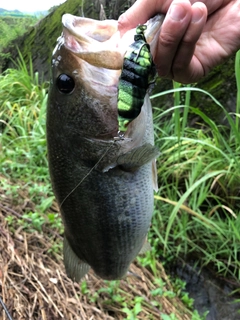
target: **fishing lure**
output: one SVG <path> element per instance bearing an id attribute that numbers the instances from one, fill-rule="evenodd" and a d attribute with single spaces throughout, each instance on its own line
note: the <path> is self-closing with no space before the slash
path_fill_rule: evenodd
<path id="1" fill-rule="evenodd" d="M 136 29 L 136 33 L 134 37 L 134 41 L 128 48 L 125 54 L 123 64 L 122 72 L 119 79 L 118 94 L 118 118 L 119 132 L 125 132 L 129 123 L 133 120 L 140 114 L 142 105 L 143 105 L 145 96 L 150 85 L 154 83 L 156 72 L 149 46 L 144 35 L 144 31 L 147 29 L 147 25 L 139 25 Z"/>

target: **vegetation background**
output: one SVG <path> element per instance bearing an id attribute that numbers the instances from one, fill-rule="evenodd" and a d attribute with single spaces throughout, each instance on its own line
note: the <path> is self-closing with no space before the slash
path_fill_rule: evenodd
<path id="1" fill-rule="evenodd" d="M 6 58 L 18 49 L 12 39 L 21 37 L 30 25 L 23 53 L 30 50 L 26 43 L 33 45 L 33 35 L 44 33 L 50 25 L 36 17 L 7 16 L 0 16 L 0 51 L 5 71 L 0 76 L 0 233 L 0 276 L 1 296 L 11 317 L 18 319 L 91 319 L 205 319 L 210 307 L 219 312 L 218 319 L 239 319 L 239 272 L 240 220 L 239 216 L 240 146 L 239 120 L 240 96 L 240 58 L 239 53 L 214 71 L 204 82 L 185 87 L 178 83 L 163 82 L 159 79 L 152 100 L 154 112 L 155 140 L 161 152 L 158 162 L 159 191 L 155 196 L 155 210 L 149 237 L 153 250 L 138 258 L 130 269 L 137 275 L 121 281 L 104 282 L 98 279 L 91 273 L 80 285 L 74 284 L 66 277 L 62 263 L 62 225 L 52 191 L 48 174 L 45 132 L 45 122 L 48 82 L 42 80 L 41 67 L 37 73 L 31 57 L 18 52 L 11 68 L 7 67 Z M 184 282 L 175 276 L 182 262 L 193 269 L 195 277 L 203 267 L 211 272 L 212 277 L 220 280 L 216 285 L 219 289 L 212 298 L 212 305 L 203 306 L 198 313 L 194 308 L 194 302 L 186 292 Z M 61 28 L 60 16 L 64 11 L 69 12 L 74 1 L 70 0 L 64 5 L 51 10 L 52 29 Z M 222 305 L 223 289 L 226 285 L 235 296 Z M 228 308 L 229 301 L 237 301 Z M 113 5 L 108 12 L 115 12 Z M 37 20 L 40 29 L 35 29 Z"/>
<path id="2" fill-rule="evenodd" d="M 23 35 L 29 28 L 29 27 L 34 25 L 38 21 L 39 17 L 32 15 L 27 15 L 22 13 L 18 11 L 13 11 L 13 12 L 0 8 L 0 65 L 2 68 L 3 61 L 11 56 L 9 52 L 3 52 L 5 48 L 8 48 L 8 51 L 12 48 L 16 51 L 16 48 L 11 42 L 16 39 Z"/>

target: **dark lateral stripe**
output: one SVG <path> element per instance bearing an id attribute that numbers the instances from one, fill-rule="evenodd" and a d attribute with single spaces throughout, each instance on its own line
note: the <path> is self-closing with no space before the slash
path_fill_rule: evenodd
<path id="1" fill-rule="evenodd" d="M 142 88 L 147 88 L 148 86 L 148 78 L 146 77 L 140 76 L 140 75 L 128 70 L 125 67 L 122 72 L 121 79 L 122 81 L 126 81 L 130 83 L 131 84 L 135 85 Z"/>

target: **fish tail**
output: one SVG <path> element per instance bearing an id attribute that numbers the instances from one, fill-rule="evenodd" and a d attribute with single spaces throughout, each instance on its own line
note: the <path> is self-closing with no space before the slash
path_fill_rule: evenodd
<path id="1" fill-rule="evenodd" d="M 64 259 L 64 263 L 66 271 L 68 277 L 72 279 L 73 281 L 78 282 L 86 275 L 90 268 L 88 264 L 78 258 L 76 254 L 73 251 L 66 237 L 67 236 L 64 236 L 63 249 Z"/>

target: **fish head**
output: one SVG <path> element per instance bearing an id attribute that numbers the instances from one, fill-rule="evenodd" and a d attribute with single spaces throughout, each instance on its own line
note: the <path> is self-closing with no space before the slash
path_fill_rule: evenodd
<path id="1" fill-rule="evenodd" d="M 49 94 L 48 111 L 51 115 L 51 126 L 57 130 L 65 128 L 65 135 L 76 135 L 105 139 L 116 137 L 118 130 L 118 119 L 117 103 L 119 78 L 122 70 L 124 55 L 129 45 L 133 42 L 135 29 L 131 29 L 122 36 L 118 30 L 118 25 L 116 20 L 108 20 L 100 21 L 66 14 L 62 16 L 63 31 L 53 52 L 52 63 L 52 79 Z M 156 50 L 156 44 L 162 21 L 162 16 L 157 16 L 147 22 L 146 38 L 151 47 L 152 55 Z M 133 122 L 133 127 L 129 126 L 130 135 L 134 134 L 136 127 Z"/>

